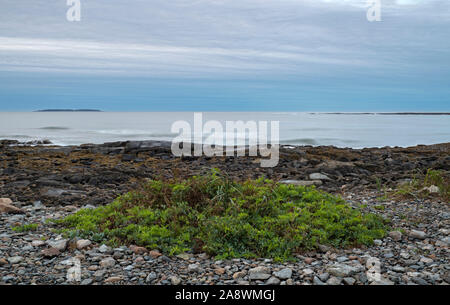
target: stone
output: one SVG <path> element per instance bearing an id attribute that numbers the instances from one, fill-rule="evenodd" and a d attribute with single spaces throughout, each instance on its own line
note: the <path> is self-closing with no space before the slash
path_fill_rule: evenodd
<path id="1" fill-rule="evenodd" d="M 389 237 L 391 238 L 395 241 L 400 241 L 402 238 L 402 233 L 399 231 L 392 231 L 389 233 Z"/>
<path id="2" fill-rule="evenodd" d="M 50 258 L 58 256 L 61 252 L 57 249 L 53 247 L 52 247 L 45 249 L 41 251 L 41 254 L 45 257 Z"/>
<path id="3" fill-rule="evenodd" d="M 356 281 L 354 278 L 350 277 L 345 277 L 343 280 L 343 282 L 347 285 L 353 285 L 357 282 Z"/>
<path id="4" fill-rule="evenodd" d="M 112 276 L 114 277 L 110 277 L 104 280 L 106 281 L 103 282 L 108 283 L 114 283 L 118 282 L 122 280 L 122 277 L 118 276 Z"/>
<path id="5" fill-rule="evenodd" d="M 45 245 L 45 242 L 41 240 L 33 240 L 31 243 L 32 246 L 35 247 L 40 247 Z"/>
<path id="6" fill-rule="evenodd" d="M 314 274 L 314 270 L 313 270 L 309 268 L 305 268 L 307 269 L 303 269 L 303 275 L 305 276 L 309 276 L 313 274 Z"/>
<path id="7" fill-rule="evenodd" d="M 66 250 L 68 244 L 68 240 L 66 239 L 62 239 L 58 240 L 50 240 L 46 242 L 49 246 L 56 249 L 61 252 Z"/>
<path id="8" fill-rule="evenodd" d="M 332 277 L 329 278 L 326 283 L 329 285 L 340 285 L 342 281 L 342 279 L 341 278 L 332 276 Z"/>
<path id="9" fill-rule="evenodd" d="M 260 267 L 256 267 L 249 270 L 249 279 L 252 280 L 266 280 L 271 277 L 270 271 L 269 268 L 261 266 Z"/>
<path id="10" fill-rule="evenodd" d="M 102 244 L 98 249 L 99 252 L 101 253 L 105 253 L 111 251 L 111 248 L 104 244 Z"/>
<path id="11" fill-rule="evenodd" d="M 339 263 L 327 268 L 327 270 L 328 273 L 337 277 L 347 277 L 354 274 L 359 272 L 360 270 L 360 268 L 355 267 L 344 264 L 340 264 Z"/>
<path id="12" fill-rule="evenodd" d="M 89 278 L 90 279 L 85 279 L 79 284 L 82 285 L 91 285 L 93 282 L 93 280 Z"/>
<path id="13" fill-rule="evenodd" d="M 170 278 L 170 282 L 171 280 L 172 285 L 179 285 L 181 283 L 181 279 L 175 276 L 173 276 Z"/>
<path id="14" fill-rule="evenodd" d="M 8 258 L 9 263 L 12 264 L 17 264 L 23 261 L 23 257 L 21 256 L 15 256 Z"/>
<path id="15" fill-rule="evenodd" d="M 116 262 L 113 257 L 108 257 L 100 261 L 100 266 L 104 268 L 106 268 L 113 267 L 116 263 Z"/>
<path id="16" fill-rule="evenodd" d="M 153 282 L 157 277 L 156 273 L 155 272 L 151 272 L 151 274 L 150 272 L 146 278 L 146 282 L 149 283 Z"/>
<path id="17" fill-rule="evenodd" d="M 78 250 L 80 250 L 84 249 L 88 247 L 92 244 L 90 240 L 85 239 L 81 239 L 76 242 L 76 246 Z"/>
<path id="18" fill-rule="evenodd" d="M 130 250 L 134 253 L 139 255 L 147 253 L 147 249 L 145 247 L 141 247 L 133 245 L 131 245 L 130 248 Z"/>
<path id="19" fill-rule="evenodd" d="M 217 268 L 213 271 L 218 275 L 223 275 L 225 272 L 225 268 Z"/>
<path id="20" fill-rule="evenodd" d="M 281 281 L 276 277 L 273 276 L 271 277 L 266 281 L 266 285 L 279 285 Z"/>
<path id="21" fill-rule="evenodd" d="M 322 185 L 322 181 L 320 180 L 311 180 L 313 181 L 307 180 L 283 180 L 279 183 L 286 184 L 300 186 L 314 186 L 312 185 L 318 186 Z"/>
<path id="22" fill-rule="evenodd" d="M 312 180 L 332 180 L 329 177 L 323 174 L 319 173 L 313 173 L 309 175 L 309 178 Z"/>
<path id="23" fill-rule="evenodd" d="M 313 280 L 313 284 L 318 285 L 325 285 L 325 283 L 324 283 L 316 276 L 314 276 Z"/>
<path id="24" fill-rule="evenodd" d="M 305 259 L 304 257 L 304 262 L 307 264 L 311 264 L 315 259 L 310 257 L 306 257 Z"/>
<path id="25" fill-rule="evenodd" d="M 2 258 L 0 258 L 0 266 L 2 266 L 8 264 L 8 261 L 6 259 Z"/>
<path id="26" fill-rule="evenodd" d="M 282 280 L 288 279 L 292 277 L 292 269 L 288 268 L 285 268 L 281 270 L 273 273 L 274 276 Z"/>
<path id="27" fill-rule="evenodd" d="M 0 198 L 0 214 L 20 214 L 25 212 L 22 210 L 12 205 L 12 203 L 11 199 L 7 198 Z"/>
<path id="28" fill-rule="evenodd" d="M 240 271 L 233 274 L 233 279 L 243 278 L 243 277 L 247 275 L 247 273 L 244 269 L 244 271 Z"/>
<path id="29" fill-rule="evenodd" d="M 417 239 L 421 239 L 421 240 L 425 239 L 427 235 L 426 234 L 425 232 L 416 230 L 411 230 L 409 234 L 410 237 Z"/>
<path id="30" fill-rule="evenodd" d="M 157 250 L 153 250 L 149 252 L 149 255 L 154 259 L 158 258 L 159 257 L 163 255 Z"/>
<path id="31" fill-rule="evenodd" d="M 199 272 L 200 270 L 200 265 L 198 264 L 189 264 L 188 267 L 188 271 L 191 272 Z"/>

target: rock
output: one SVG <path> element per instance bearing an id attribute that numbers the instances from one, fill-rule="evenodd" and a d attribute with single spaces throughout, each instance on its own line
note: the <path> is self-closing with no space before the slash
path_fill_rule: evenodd
<path id="1" fill-rule="evenodd" d="M 45 245 L 45 242 L 41 240 L 33 240 L 31 244 L 34 247 L 40 247 Z"/>
<path id="2" fill-rule="evenodd" d="M 161 256 L 162 254 L 157 250 L 153 250 L 149 252 L 149 255 L 154 259 L 155 259 Z"/>
<path id="3" fill-rule="evenodd" d="M 381 246 L 382 245 L 382 241 L 377 239 L 373 241 L 376 246 Z"/>
<path id="4" fill-rule="evenodd" d="M 307 264 L 311 264 L 315 259 L 314 258 L 306 257 L 305 259 L 304 257 L 304 262 Z"/>
<path id="5" fill-rule="evenodd" d="M 68 242 L 68 240 L 66 239 L 62 239 L 58 240 L 50 240 L 46 242 L 49 246 L 56 249 L 61 252 L 66 250 Z"/>
<path id="6" fill-rule="evenodd" d="M 343 280 L 346 285 L 354 285 L 356 281 L 354 278 L 350 277 L 345 277 Z"/>
<path id="7" fill-rule="evenodd" d="M 426 238 L 426 236 L 427 236 L 425 232 L 416 230 L 412 230 L 409 232 L 409 236 L 416 239 L 420 239 L 422 240 Z"/>
<path id="8" fill-rule="evenodd" d="M 313 173 L 309 175 L 309 178 L 312 180 L 332 180 L 329 177 L 323 174 L 319 173 Z"/>
<path id="9" fill-rule="evenodd" d="M 99 252 L 101 253 L 105 253 L 111 251 L 111 250 L 112 249 L 104 244 L 102 244 L 98 249 Z"/>
<path id="10" fill-rule="evenodd" d="M 85 239 L 81 239 L 76 242 L 76 246 L 78 250 L 80 250 L 84 249 L 88 247 L 92 244 L 90 240 Z"/>
<path id="11" fill-rule="evenodd" d="M 276 277 L 273 276 L 271 277 L 266 281 L 266 285 L 279 285 L 281 281 Z"/>
<path id="12" fill-rule="evenodd" d="M 340 285 L 342 281 L 342 279 L 338 277 L 334 277 L 334 276 L 328 279 L 326 283 L 329 285 Z"/>
<path id="13" fill-rule="evenodd" d="M 200 265 L 198 264 L 189 264 L 188 267 L 188 271 L 191 272 L 199 272 L 200 269 Z"/>
<path id="14" fill-rule="evenodd" d="M 22 210 L 12 205 L 12 201 L 8 198 L 0 198 L 0 214 L 16 214 L 25 213 Z"/>
<path id="15" fill-rule="evenodd" d="M 389 237 L 390 237 L 395 241 L 400 241 L 402 238 L 402 233 L 399 231 L 392 231 L 389 233 Z"/>
<path id="16" fill-rule="evenodd" d="M 436 194 L 440 192 L 440 190 L 438 186 L 432 185 L 430 187 L 426 188 L 423 189 L 427 191 L 431 194 Z"/>
<path id="17" fill-rule="evenodd" d="M 218 275 L 223 275 L 225 272 L 225 268 L 217 268 L 213 271 Z"/>
<path id="18" fill-rule="evenodd" d="M 261 266 L 260 267 L 256 267 L 249 270 L 249 279 L 252 280 L 266 280 L 271 277 L 269 268 Z"/>
<path id="19" fill-rule="evenodd" d="M 116 263 L 116 262 L 113 257 L 108 257 L 100 261 L 100 266 L 104 268 L 106 268 L 113 267 Z"/>
<path id="20" fill-rule="evenodd" d="M 86 279 L 81 282 L 80 285 L 91 285 L 93 282 L 93 280 L 89 278 L 90 279 Z"/>
<path id="21" fill-rule="evenodd" d="M 173 276 L 170 278 L 170 282 L 171 280 L 172 285 L 179 285 L 181 283 L 181 279 L 175 276 Z"/>
<path id="22" fill-rule="evenodd" d="M 17 264 L 23 261 L 23 257 L 21 256 L 15 256 L 8 258 L 9 263 L 12 264 Z"/>
<path id="23" fill-rule="evenodd" d="M 344 264 L 337 264 L 339 263 L 327 268 L 327 271 L 328 273 L 337 277 L 347 277 L 354 274 L 359 272 L 360 270 L 361 272 L 360 268 L 355 267 Z"/>
<path id="24" fill-rule="evenodd" d="M 149 283 L 153 282 L 157 277 L 156 273 L 155 272 L 151 272 L 151 274 L 150 272 L 146 278 L 146 282 Z"/>
<path id="25" fill-rule="evenodd" d="M 306 180 L 283 180 L 278 183 L 293 185 L 300 186 L 310 186 L 314 185 L 318 186 L 322 185 L 322 181 L 320 180 L 312 180 L 314 181 Z"/>
<path id="26" fill-rule="evenodd" d="M 274 276 L 282 280 L 288 279 L 292 277 L 292 269 L 288 268 L 285 268 L 281 270 L 273 273 Z"/>
<path id="27" fill-rule="evenodd" d="M 247 275 L 247 273 L 244 269 L 244 271 L 240 271 L 233 274 L 233 279 L 243 278 L 243 277 Z"/>
<path id="28" fill-rule="evenodd" d="M 314 276 L 313 281 L 314 284 L 317 285 L 325 285 L 325 283 L 324 283 L 316 276 Z"/>
<path id="29" fill-rule="evenodd" d="M 118 282 L 122 280 L 122 277 L 118 276 L 115 276 L 107 278 L 104 282 L 107 283 L 114 283 Z"/>
<path id="30" fill-rule="evenodd" d="M 0 266 L 2 266 L 8 264 L 8 261 L 6 259 L 2 258 L 0 258 Z"/>
<path id="31" fill-rule="evenodd" d="M 53 247 L 52 247 L 45 249 L 41 251 L 41 254 L 45 257 L 50 258 L 58 256 L 61 252 L 57 249 Z"/>
<path id="32" fill-rule="evenodd" d="M 134 253 L 139 255 L 147 253 L 147 249 L 145 247 L 141 247 L 133 245 L 131 245 L 130 248 L 130 250 Z"/>
<path id="33" fill-rule="evenodd" d="M 305 268 L 307 269 L 303 269 L 303 275 L 305 276 L 309 276 L 313 274 L 314 274 L 314 270 L 313 270 L 309 268 Z"/>

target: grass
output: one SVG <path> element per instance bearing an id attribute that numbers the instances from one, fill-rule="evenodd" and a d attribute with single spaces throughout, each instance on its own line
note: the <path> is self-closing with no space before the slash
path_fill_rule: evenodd
<path id="1" fill-rule="evenodd" d="M 84 209 L 55 222 L 61 226 L 60 231 L 70 237 L 88 238 L 98 242 L 107 242 L 112 245 L 134 244 L 160 250 L 170 255 L 191 251 L 196 252 L 206 252 L 220 259 L 233 258 L 254 258 L 258 257 L 271 258 L 280 261 L 291 259 L 295 253 L 315 248 L 320 244 L 341 247 L 372 244 L 374 239 L 383 238 L 386 233 L 385 221 L 380 217 L 373 214 L 362 214 L 360 210 L 351 208 L 342 199 L 310 187 L 279 184 L 263 178 L 241 182 L 232 181 L 215 170 L 210 175 L 194 177 L 186 180 L 166 181 L 153 180 L 148 182 L 139 189 L 123 195 L 110 204 L 96 209 Z"/>
<path id="2" fill-rule="evenodd" d="M 26 224 L 19 226 L 15 226 L 11 228 L 14 232 L 22 233 L 23 232 L 36 231 L 38 229 L 39 225 L 40 224 L 33 223 L 31 224 Z"/>
<path id="3" fill-rule="evenodd" d="M 392 193 L 393 197 L 410 198 L 422 198 L 439 197 L 446 201 L 450 200 L 450 184 L 449 177 L 442 171 L 438 170 L 428 169 L 424 175 L 419 173 L 413 175 L 412 179 L 408 182 L 401 185 L 396 189 Z M 435 186 L 439 188 L 439 192 L 436 194 L 431 193 L 426 189 L 432 186 Z"/>

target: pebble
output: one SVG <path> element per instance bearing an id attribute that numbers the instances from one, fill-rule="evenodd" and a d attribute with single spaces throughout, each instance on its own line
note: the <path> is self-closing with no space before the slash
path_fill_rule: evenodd
<path id="1" fill-rule="evenodd" d="M 80 250 L 84 249 L 90 246 L 93 243 L 89 240 L 85 239 L 81 239 L 77 241 L 76 244 L 77 249 Z"/>
<path id="2" fill-rule="evenodd" d="M 281 270 L 273 273 L 274 276 L 282 280 L 288 279 L 292 277 L 292 269 L 290 268 L 285 268 Z"/>
<path id="3" fill-rule="evenodd" d="M 111 257 L 108 257 L 100 261 L 100 266 L 104 268 L 106 268 L 113 267 L 116 263 L 115 259 Z"/>

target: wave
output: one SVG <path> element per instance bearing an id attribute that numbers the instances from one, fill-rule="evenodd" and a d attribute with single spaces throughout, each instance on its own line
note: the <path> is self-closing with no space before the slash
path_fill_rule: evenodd
<path id="1" fill-rule="evenodd" d="M 42 127 L 37 129 L 46 130 L 68 130 L 71 128 L 59 126 L 48 126 L 46 127 Z"/>

